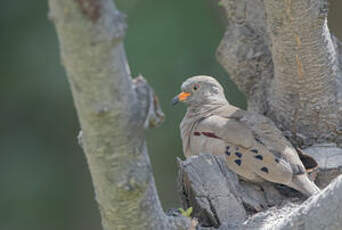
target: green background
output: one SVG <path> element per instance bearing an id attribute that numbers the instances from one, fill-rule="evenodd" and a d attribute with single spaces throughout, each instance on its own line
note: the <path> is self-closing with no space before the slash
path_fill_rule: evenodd
<path id="1" fill-rule="evenodd" d="M 77 143 L 79 126 L 65 74 L 60 62 L 58 43 L 54 28 L 47 18 L 48 10 L 46 1 L 38 0 L 34 1 L 2 0 L 0 10 L 0 140 L 0 230 L 7 230 L 55 230 L 101 230 L 101 225 L 85 157 Z M 185 105 L 171 106 L 170 99 L 179 92 L 180 85 L 187 77 L 200 74 L 213 75 L 225 86 L 227 96 L 232 104 L 245 108 L 245 98 L 229 79 L 227 74 L 215 60 L 215 51 L 224 32 L 225 23 L 222 10 L 215 0 L 122 0 L 117 2 L 120 9 L 127 14 L 128 27 L 125 45 L 133 75 L 143 74 L 156 91 L 167 118 L 160 128 L 150 130 L 146 134 L 158 190 L 164 209 L 179 207 L 176 191 L 176 180 L 177 174 L 176 157 L 183 158 L 178 126 L 185 112 Z M 341 23 L 342 17 L 339 12 L 342 8 L 342 3 L 334 0 L 331 7 L 330 22 L 332 30 L 338 35 L 342 35 Z"/>

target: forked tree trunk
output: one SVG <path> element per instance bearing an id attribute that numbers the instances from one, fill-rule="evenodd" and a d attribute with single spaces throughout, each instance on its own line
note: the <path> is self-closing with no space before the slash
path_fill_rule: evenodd
<path id="1" fill-rule="evenodd" d="M 248 98 L 248 109 L 265 115 L 271 118 L 281 130 L 285 131 L 293 144 L 306 147 L 313 144 L 331 142 L 341 145 L 342 141 L 341 129 L 342 121 L 342 102 L 341 45 L 339 41 L 330 34 L 327 24 L 328 5 L 327 0 L 282 0 L 278 1 L 268 0 L 220 0 L 226 11 L 228 25 L 224 37 L 217 51 L 218 59 L 229 73 L 231 77 Z"/>
<path id="2" fill-rule="evenodd" d="M 162 114 L 153 91 L 142 77 L 132 80 L 122 43 L 126 26 L 123 18 L 111 0 L 49 0 L 50 16 L 55 25 L 60 43 L 61 58 L 68 76 L 82 131 L 80 141 L 86 155 L 102 220 L 104 230 L 129 229 L 195 229 L 196 222 L 179 215 L 167 216 L 162 210 L 156 190 L 144 138 L 144 128 L 156 125 L 162 120 Z M 223 0 L 229 23 L 225 37 L 218 50 L 219 60 L 248 98 L 249 109 L 269 116 L 287 135 L 293 143 L 302 146 L 325 142 L 341 144 L 340 126 L 341 122 L 341 100 L 340 43 L 330 35 L 326 25 L 326 5 L 324 0 L 278 0 Z M 340 177 L 321 194 L 315 196 L 302 204 L 289 203 L 280 209 L 268 210 L 248 218 L 248 214 L 252 214 L 249 207 L 264 209 L 263 204 L 276 203 L 271 185 L 262 199 L 253 185 L 240 183 L 235 174 L 229 171 L 220 158 L 209 155 L 203 155 L 179 162 L 181 171 L 181 191 L 185 204 L 193 203 L 201 212 L 197 229 L 208 229 L 215 226 L 221 229 L 301 229 L 338 229 L 342 222 L 342 178 Z M 333 146 L 311 147 L 311 153 L 320 157 L 333 148 L 337 157 L 341 151 Z M 334 169 L 335 177 L 339 173 L 333 164 L 326 164 L 325 168 Z"/>

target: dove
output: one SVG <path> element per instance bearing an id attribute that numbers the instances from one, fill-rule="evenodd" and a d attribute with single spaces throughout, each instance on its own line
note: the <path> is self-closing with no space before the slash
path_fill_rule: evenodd
<path id="1" fill-rule="evenodd" d="M 269 118 L 259 114 L 243 110 L 230 104 L 226 99 L 223 88 L 215 78 L 208 76 L 194 76 L 186 80 L 181 87 L 181 93 L 172 99 L 172 104 L 176 104 L 181 101 L 187 105 L 187 110 L 185 115 L 181 122 L 180 127 L 184 155 L 188 157 L 202 153 L 221 154 L 225 156 L 227 166 L 242 179 L 256 183 L 267 181 L 288 186 L 300 192 L 306 196 L 311 196 L 321 190 L 309 179 L 305 168 L 296 150 Z"/>

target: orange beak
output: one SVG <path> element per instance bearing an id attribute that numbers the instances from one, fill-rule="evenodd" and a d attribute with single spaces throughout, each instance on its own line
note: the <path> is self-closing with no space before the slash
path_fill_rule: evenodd
<path id="1" fill-rule="evenodd" d="M 181 93 L 172 99 L 171 102 L 173 105 L 177 104 L 179 102 L 185 101 L 191 94 L 192 93 L 185 92 L 181 92 Z"/>

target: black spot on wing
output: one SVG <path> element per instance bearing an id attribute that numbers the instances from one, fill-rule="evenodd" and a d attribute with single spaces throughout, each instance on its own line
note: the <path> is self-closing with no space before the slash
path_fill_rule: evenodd
<path id="1" fill-rule="evenodd" d="M 235 152 L 235 155 L 240 158 L 242 157 L 242 153 L 238 152 Z"/>
<path id="2" fill-rule="evenodd" d="M 241 161 L 242 160 L 238 159 L 234 161 L 236 164 L 240 166 L 241 165 Z"/>
<path id="3" fill-rule="evenodd" d="M 279 163 L 281 158 L 282 158 L 282 154 L 280 152 L 270 149 L 272 150 L 268 150 L 275 156 L 275 159 L 274 159 L 276 163 Z"/>
<path id="4" fill-rule="evenodd" d="M 194 132 L 193 135 L 196 136 L 200 136 L 202 134 L 199 132 Z"/>
<path id="5" fill-rule="evenodd" d="M 249 151 L 256 153 L 258 153 L 258 150 L 256 149 L 252 149 Z"/>
<path id="6" fill-rule="evenodd" d="M 256 159 L 263 160 L 263 156 L 261 155 L 258 155 L 254 156 Z"/>
<path id="7" fill-rule="evenodd" d="M 273 149 L 269 150 L 275 157 L 280 158 L 281 158 L 282 154 L 279 152 L 275 150 L 271 150 Z"/>
<path id="8" fill-rule="evenodd" d="M 270 172 L 269 171 L 268 168 L 264 167 L 263 166 L 260 170 L 266 173 Z"/>
<path id="9" fill-rule="evenodd" d="M 229 152 L 230 146 L 227 145 L 226 148 L 225 154 L 228 156 L 232 155 L 231 154 L 230 150 Z"/>
<path id="10" fill-rule="evenodd" d="M 255 140 L 260 144 L 265 145 L 258 137 L 255 137 Z"/>

